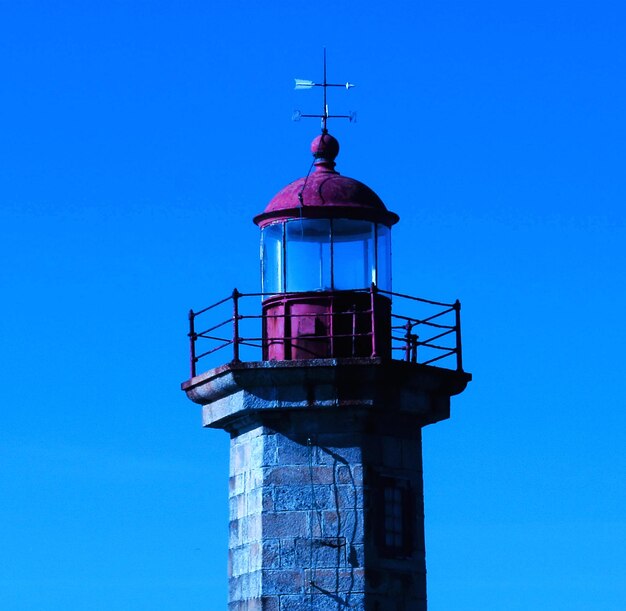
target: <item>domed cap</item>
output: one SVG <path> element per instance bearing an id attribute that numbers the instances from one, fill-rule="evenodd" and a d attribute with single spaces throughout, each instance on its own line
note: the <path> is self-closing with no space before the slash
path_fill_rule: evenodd
<path id="1" fill-rule="evenodd" d="M 293 182 L 281 190 L 270 202 L 263 212 L 253 219 L 256 224 L 262 227 L 277 221 L 293 218 L 343 218 L 381 223 L 390 227 L 399 220 L 399 216 L 388 210 L 376 193 L 364 184 L 354 179 L 342 176 L 334 170 L 336 158 L 339 152 L 339 142 L 328 133 L 322 133 L 313 140 L 311 148 L 314 158 L 314 171 L 307 176 Z"/>

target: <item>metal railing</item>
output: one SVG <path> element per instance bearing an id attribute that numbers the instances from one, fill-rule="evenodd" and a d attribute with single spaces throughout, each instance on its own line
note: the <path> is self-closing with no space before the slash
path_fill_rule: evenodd
<path id="1" fill-rule="evenodd" d="M 430 365 L 444 361 L 440 365 L 463 371 L 460 311 L 460 302 L 448 303 L 433 301 L 398 293 L 383 291 L 372 285 L 372 289 L 350 292 L 371 293 L 371 309 L 357 314 L 371 314 L 371 327 L 365 332 L 357 332 L 355 320 L 352 324 L 352 334 L 332 335 L 332 320 L 329 335 L 316 335 L 313 339 L 335 341 L 341 338 L 352 338 L 352 345 L 363 338 L 371 338 L 371 353 L 366 356 L 376 356 L 376 328 L 375 295 L 379 294 L 393 299 L 391 334 L 391 344 L 392 358 L 425 365 Z M 241 293 L 235 288 L 231 295 L 199 311 L 189 310 L 190 369 L 191 377 L 196 377 L 198 364 L 202 359 L 208 369 L 216 365 L 209 363 L 210 356 L 221 351 L 231 350 L 232 362 L 259 361 L 264 345 L 273 342 L 288 342 L 302 340 L 297 336 L 263 337 L 263 318 L 284 318 L 293 316 L 289 314 L 246 314 L 241 306 L 244 299 L 255 304 L 249 308 L 259 310 L 260 300 L 276 295 L 260 293 Z M 209 313 L 218 321 L 199 331 L 197 321 L 200 316 L 203 321 L 208 319 Z M 408 314 L 395 314 L 408 302 L 410 309 Z M 299 318 L 308 316 L 319 317 L 319 313 L 298 313 Z M 302 296 L 296 292 L 280 295 L 287 298 Z M 356 312 L 343 312 L 339 314 L 356 316 Z M 358 356 L 364 356 L 360 350 Z"/>

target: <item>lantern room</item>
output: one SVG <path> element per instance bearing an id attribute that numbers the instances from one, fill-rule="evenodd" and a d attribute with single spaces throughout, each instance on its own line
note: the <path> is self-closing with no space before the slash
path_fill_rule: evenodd
<path id="1" fill-rule="evenodd" d="M 387 209 L 376 193 L 359 181 L 340 175 L 335 169 L 335 159 L 339 152 L 339 143 L 333 136 L 324 132 L 312 142 L 313 172 L 282 189 L 253 221 L 261 228 L 261 271 L 263 300 L 263 346 L 265 359 L 276 360 L 390 355 L 391 301 L 382 292 L 391 291 L 391 228 L 400 218 Z"/>

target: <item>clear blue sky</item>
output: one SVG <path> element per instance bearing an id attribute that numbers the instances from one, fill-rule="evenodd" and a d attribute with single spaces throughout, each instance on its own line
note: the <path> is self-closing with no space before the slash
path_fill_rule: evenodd
<path id="1" fill-rule="evenodd" d="M 330 126 L 342 145 L 337 169 L 369 184 L 402 219 L 394 229 L 394 284 L 397 291 L 463 303 L 465 362 L 475 381 L 453 404 L 453 419 L 425 430 L 425 472 L 430 610 L 438 611 L 621 611 L 626 608 L 626 287 L 626 171 L 626 10 L 621 2 L 446 2 L 247 2 L 28 2 L 0 2 L 0 248 L 2 297 L 0 372 L 0 608 L 14 610 L 225 610 L 227 525 L 227 434 L 201 429 L 199 408 L 187 401 L 178 384 L 187 377 L 186 314 L 232 291 L 258 289 L 258 230 L 250 220 L 282 186 L 307 172 L 315 121 L 290 122 L 291 110 L 318 111 L 316 93 L 292 91 L 293 77 L 320 78 L 322 45 L 328 47 L 330 79 L 358 83 L 351 92 L 333 91 L 331 111 L 358 110 L 359 123 Z"/>

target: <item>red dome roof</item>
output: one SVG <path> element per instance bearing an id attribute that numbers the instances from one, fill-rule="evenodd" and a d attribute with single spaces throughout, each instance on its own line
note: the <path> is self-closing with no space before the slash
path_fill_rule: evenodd
<path id="1" fill-rule="evenodd" d="M 334 160 L 339 151 L 339 144 L 336 139 L 328 134 L 322 134 L 313 141 L 311 149 L 315 158 L 315 169 L 309 176 L 296 180 L 281 190 L 270 202 L 263 212 L 254 218 L 254 222 L 262 227 L 278 220 L 285 220 L 291 218 L 348 218 L 382 223 L 388 226 L 395 224 L 400 218 L 394 213 L 389 211 L 376 193 L 364 184 L 354 179 L 340 175 L 334 169 Z"/>

